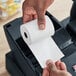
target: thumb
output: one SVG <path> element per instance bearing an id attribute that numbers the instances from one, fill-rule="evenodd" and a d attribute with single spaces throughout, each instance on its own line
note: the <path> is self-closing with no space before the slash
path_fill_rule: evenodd
<path id="1" fill-rule="evenodd" d="M 57 73 L 55 72 L 58 72 L 58 70 L 54 62 L 50 60 L 48 60 L 46 64 L 47 64 L 49 71 Z"/>
<path id="2" fill-rule="evenodd" d="M 49 76 L 49 72 L 46 67 L 45 69 L 44 67 L 42 76 Z"/>
<path id="3" fill-rule="evenodd" d="M 37 12 L 38 16 L 38 25 L 40 30 L 44 30 L 45 28 L 45 22 L 46 24 L 45 19 L 45 12 L 39 11 Z"/>

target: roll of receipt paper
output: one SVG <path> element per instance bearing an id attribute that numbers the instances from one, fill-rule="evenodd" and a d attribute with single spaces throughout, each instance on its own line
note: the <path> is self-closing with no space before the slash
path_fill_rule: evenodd
<path id="1" fill-rule="evenodd" d="M 37 22 L 37 19 L 31 21 L 21 25 L 20 29 L 21 35 L 24 41 L 28 46 L 32 52 L 34 56 L 35 56 L 42 68 L 46 67 L 45 66 L 46 61 L 49 59 L 53 60 L 55 63 L 58 59 L 59 61 L 64 55 L 58 47 L 55 42 L 52 38 L 51 36 L 53 36 L 55 32 L 53 24 L 51 20 L 48 16 L 45 16 L 46 22 L 46 28 L 43 30 L 39 30 Z"/>

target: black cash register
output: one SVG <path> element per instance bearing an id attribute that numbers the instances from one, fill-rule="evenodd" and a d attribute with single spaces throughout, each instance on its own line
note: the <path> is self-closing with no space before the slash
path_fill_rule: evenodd
<path id="1" fill-rule="evenodd" d="M 41 76 L 42 74 L 43 69 L 42 68 L 37 60 L 31 51 L 25 43 L 22 38 L 20 32 L 20 26 L 22 23 L 22 18 L 18 18 L 13 21 L 9 23 L 4 26 L 4 30 L 6 35 L 6 37 L 8 41 L 9 45 L 11 49 L 11 51 L 10 52 L 6 54 L 6 68 L 8 72 L 9 72 L 11 76 L 32 76 L 30 75 L 35 76 Z M 66 63 L 68 70 L 73 76 L 76 76 L 76 71 L 73 67 L 75 64 L 76 66 L 76 58 L 75 60 L 76 56 L 76 21 L 69 22 L 69 18 L 68 18 L 64 21 L 60 22 L 53 16 L 48 12 L 46 12 L 46 14 L 52 21 L 54 25 L 55 29 L 55 36 L 54 34 L 53 38 L 58 46 L 64 54 L 65 55 L 61 60 Z M 67 26 L 63 25 L 66 23 Z"/>

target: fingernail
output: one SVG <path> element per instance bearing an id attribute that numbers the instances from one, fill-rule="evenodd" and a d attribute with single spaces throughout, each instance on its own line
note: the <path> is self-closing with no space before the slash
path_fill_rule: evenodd
<path id="1" fill-rule="evenodd" d="M 46 65 L 52 64 L 54 62 L 51 60 L 47 60 Z"/>
<path id="2" fill-rule="evenodd" d="M 46 29 L 45 28 L 45 26 L 46 25 L 43 24 L 39 25 L 39 29 L 42 30 Z"/>

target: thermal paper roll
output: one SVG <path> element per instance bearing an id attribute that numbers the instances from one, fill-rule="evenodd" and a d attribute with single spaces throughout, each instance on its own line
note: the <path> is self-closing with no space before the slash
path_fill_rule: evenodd
<path id="1" fill-rule="evenodd" d="M 37 22 L 37 19 L 29 22 L 25 24 L 21 25 L 20 29 L 21 33 L 23 39 L 30 49 L 38 61 L 42 67 L 43 69 L 45 66 L 45 64 L 48 59 L 52 59 L 53 61 L 57 61 L 58 60 L 64 56 L 63 54 L 58 47 L 55 42 L 52 38 L 51 36 L 53 36 L 55 32 L 54 27 L 52 22 L 48 16 L 45 16 L 46 22 L 46 26 L 45 30 L 39 30 Z"/>

